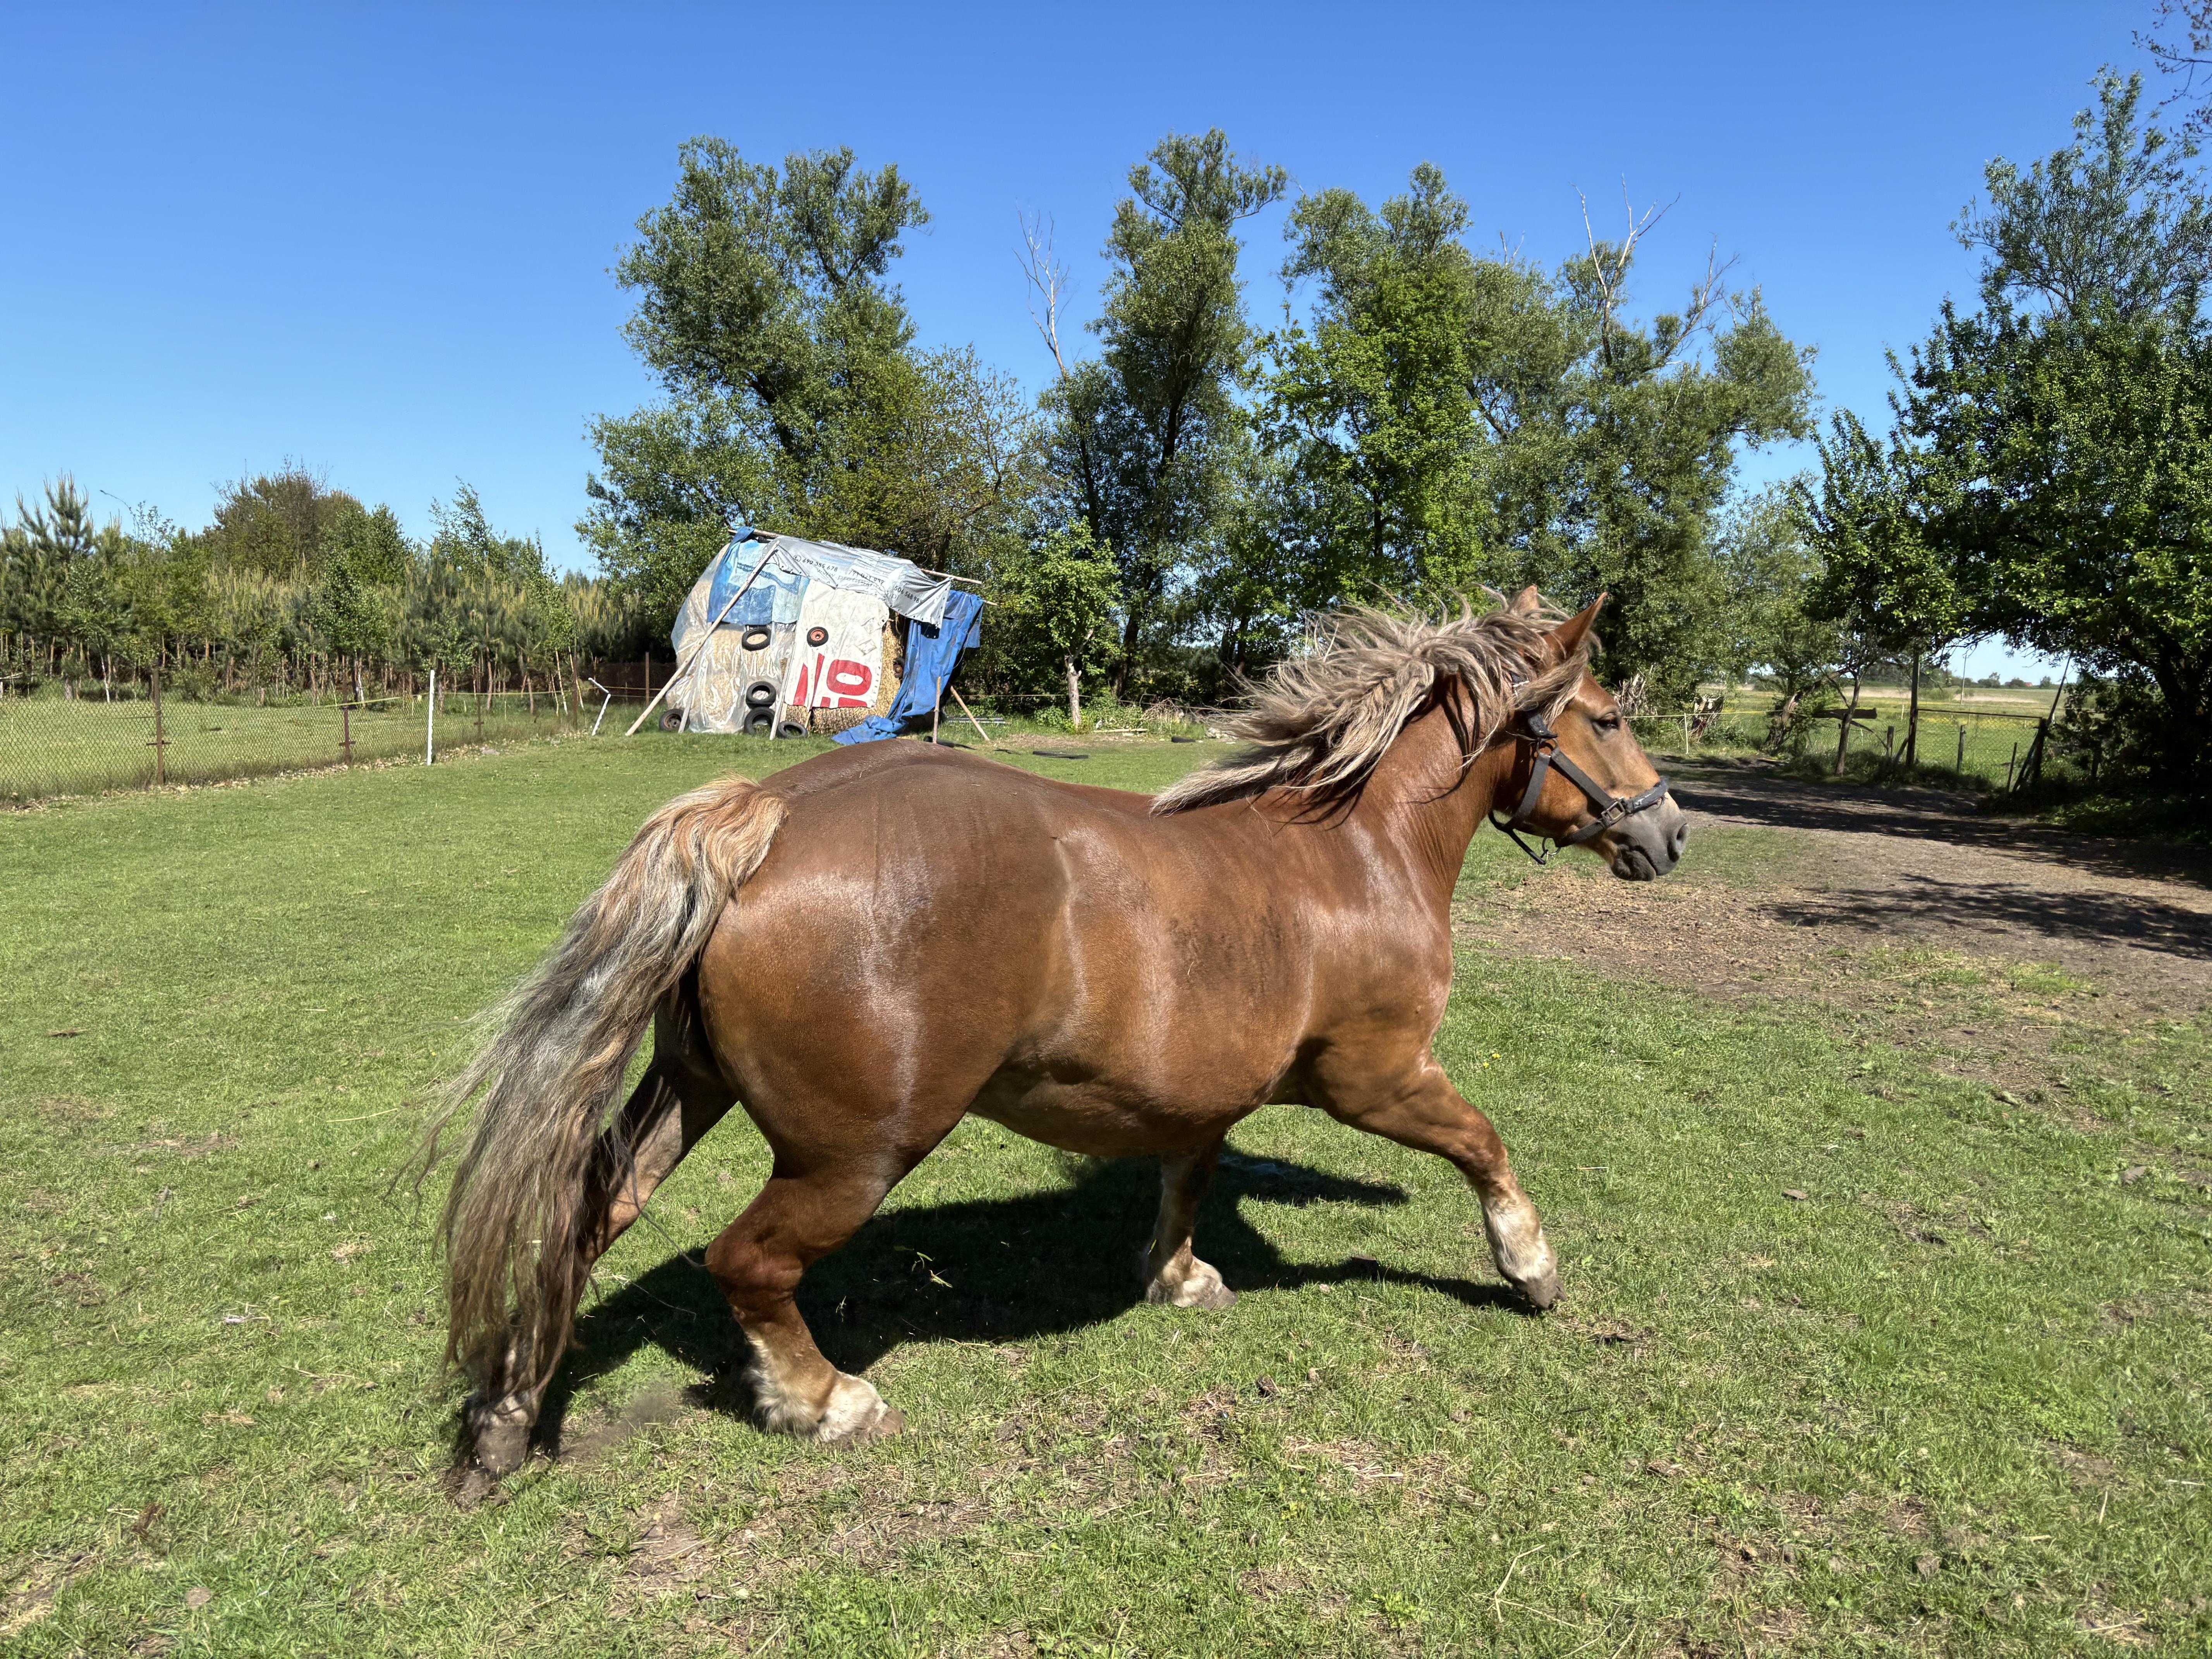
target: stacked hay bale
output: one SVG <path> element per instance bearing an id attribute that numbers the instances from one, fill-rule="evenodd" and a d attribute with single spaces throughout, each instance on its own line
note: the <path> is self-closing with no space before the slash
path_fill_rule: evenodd
<path id="1" fill-rule="evenodd" d="M 811 735 L 826 736 L 839 733 L 872 717 L 889 713 L 903 678 L 904 659 L 902 618 L 888 615 L 884 625 L 881 659 L 884 670 L 878 678 L 873 701 L 866 708 L 823 708 L 787 710 L 787 718 L 804 722 Z"/>

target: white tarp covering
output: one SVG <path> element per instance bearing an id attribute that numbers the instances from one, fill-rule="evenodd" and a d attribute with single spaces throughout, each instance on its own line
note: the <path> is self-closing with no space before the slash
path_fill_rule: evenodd
<path id="1" fill-rule="evenodd" d="M 891 611 L 935 627 L 942 620 L 951 583 L 895 556 L 836 544 L 743 532 L 711 562 L 687 598 L 672 633 L 678 662 L 690 665 L 669 690 L 668 702 L 690 731 L 767 732 L 786 707 L 866 708 L 874 703 L 884 672 L 882 635 Z M 695 657 L 690 647 L 718 614 L 722 623 Z"/>
<path id="2" fill-rule="evenodd" d="M 887 611 L 883 600 L 872 593 L 850 592 L 811 584 L 803 599 L 797 626 L 789 702 L 805 708 L 866 708 L 873 704 L 883 671 L 883 639 Z"/>

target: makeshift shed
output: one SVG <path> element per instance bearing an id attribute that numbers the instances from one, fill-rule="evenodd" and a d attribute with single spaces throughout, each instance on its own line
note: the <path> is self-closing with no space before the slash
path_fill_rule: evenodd
<path id="1" fill-rule="evenodd" d="M 742 528 L 699 577 L 672 632 L 679 670 L 668 689 L 668 704 L 682 730 L 788 736 L 866 724 L 870 730 L 848 732 L 846 741 L 893 735 L 904 720 L 869 718 L 898 714 L 897 684 L 902 632 L 919 629 L 928 668 L 945 657 L 948 620 L 959 625 L 951 658 L 975 640 L 976 599 L 955 589 L 952 581 L 894 555 Z M 944 677 L 930 688 L 932 706 Z"/>

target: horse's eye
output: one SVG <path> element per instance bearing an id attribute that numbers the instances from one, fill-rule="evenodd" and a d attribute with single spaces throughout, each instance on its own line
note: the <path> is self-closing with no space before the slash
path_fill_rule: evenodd
<path id="1" fill-rule="evenodd" d="M 1624 723 L 1621 716 L 1615 711 L 1600 716 L 1594 723 L 1600 731 L 1609 733 L 1619 731 Z"/>

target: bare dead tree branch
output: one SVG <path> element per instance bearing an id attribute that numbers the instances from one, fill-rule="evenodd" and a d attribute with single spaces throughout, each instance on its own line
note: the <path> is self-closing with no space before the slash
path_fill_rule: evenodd
<path id="1" fill-rule="evenodd" d="M 1057 260 L 1054 246 L 1054 225 L 1049 216 L 1021 212 L 1018 216 L 1024 244 L 1018 258 L 1025 276 L 1029 313 L 1054 359 L 1060 379 L 1064 382 L 1071 376 L 1060 339 L 1060 313 L 1069 281 L 1068 270 Z"/>
<path id="2" fill-rule="evenodd" d="M 1614 318 L 1626 299 L 1626 275 L 1639 240 L 1662 219 L 1675 202 L 1653 206 L 1638 217 L 1630 201 L 1623 179 L 1623 203 L 1628 226 L 1623 239 L 1616 246 L 1598 242 L 1590 218 L 1588 199 L 1578 191 L 1593 275 L 1600 296 L 1600 357 L 1609 368 L 1612 365 Z"/>

